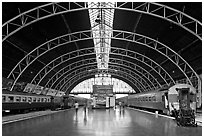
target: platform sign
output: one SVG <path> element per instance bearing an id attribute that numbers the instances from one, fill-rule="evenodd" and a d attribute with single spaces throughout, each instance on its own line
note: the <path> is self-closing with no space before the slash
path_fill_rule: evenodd
<path id="1" fill-rule="evenodd" d="M 113 85 L 93 85 L 93 94 L 96 95 L 100 94 L 109 95 L 113 95 Z"/>
<path id="2" fill-rule="evenodd" d="M 110 101 L 108 100 L 107 102 L 108 97 L 113 95 L 113 85 L 93 85 L 93 95 L 95 98 L 96 106 L 99 108 L 105 107 L 109 107 L 109 102 L 108 104 L 106 103 Z"/>

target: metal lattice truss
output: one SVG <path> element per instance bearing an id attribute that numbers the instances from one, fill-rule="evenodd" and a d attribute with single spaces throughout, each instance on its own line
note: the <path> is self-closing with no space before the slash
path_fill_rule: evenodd
<path id="1" fill-rule="evenodd" d="M 94 48 L 89 48 L 85 49 L 79 50 L 73 52 L 67 53 L 53 60 L 49 63 L 44 66 L 36 75 L 31 82 L 33 84 L 39 85 L 40 83 L 46 76 L 47 75 L 57 67 L 65 62 L 66 62 L 75 58 L 81 57 L 94 54 L 93 49 Z M 129 67 L 136 71 L 140 71 L 142 75 L 142 76 L 146 77 L 153 85 L 152 85 L 154 88 L 161 87 L 161 85 L 148 71 L 141 67 L 135 64 L 121 59 L 119 60 L 112 58 L 110 63 L 115 63 Z M 55 82 L 57 80 L 61 77 L 59 76 L 64 76 L 64 74 L 66 71 L 70 71 L 72 69 L 80 66 L 81 65 L 86 65 L 86 64 L 91 62 L 92 63 L 96 61 L 93 59 L 89 59 L 87 60 L 88 61 L 84 60 L 77 62 L 75 62 L 66 66 L 66 69 L 63 68 L 54 74 L 50 79 L 45 86 L 46 87 L 52 87 L 52 86 Z M 147 57 L 135 52 L 131 54 L 133 55 L 135 54 L 135 56 L 131 56 L 124 55 L 124 52 L 121 53 L 123 54 L 117 53 L 112 53 L 115 54 L 120 55 L 120 57 L 124 57 L 123 56 L 131 58 L 141 62 L 146 65 L 153 69 L 153 70 L 159 74 L 162 72 L 158 73 L 155 69 L 155 67 L 158 66 L 164 72 L 167 74 L 162 67 L 161 67 L 157 64 L 153 61 Z M 161 75 L 161 77 L 166 83 L 168 85 L 167 81 L 168 81 L 167 77 L 163 78 Z M 153 66 L 150 66 L 146 62 L 152 63 L 150 64 Z M 117 50 L 117 48 L 113 48 L 116 52 Z M 140 56 L 144 57 L 142 58 L 136 58 Z M 174 81 L 170 76 L 171 81 L 174 82 Z M 125 50 L 123 49 L 118 49 L 120 50 Z M 144 59 L 146 59 L 145 62 L 144 63 Z M 51 67 L 52 65 L 52 69 Z"/>
<path id="2" fill-rule="evenodd" d="M 87 74 L 88 73 L 84 72 L 80 73 L 80 75 L 76 75 L 72 80 L 70 80 L 64 88 L 64 92 L 65 90 L 67 94 L 70 90 L 71 92 L 72 87 L 69 86 L 74 86 L 74 84 L 80 81 L 80 82 L 84 80 L 84 78 L 89 77 L 92 75 L 93 77 L 96 74 L 111 74 L 116 76 L 120 78 L 121 76 L 121 78 L 125 78 L 129 76 L 126 76 L 122 73 L 118 72 L 117 75 L 114 70 L 100 70 L 94 69 L 96 70 L 93 70 Z M 133 78 L 128 78 L 131 80 L 127 80 L 126 78 L 126 80 L 128 83 L 134 85 L 132 86 L 136 85 L 132 83 L 135 81 L 131 79 Z M 116 94 L 123 94 L 126 92 L 116 92 Z M 136 92 L 129 92 L 129 94 L 134 93 Z M 139 92 L 139 91 L 140 90 L 136 91 Z M 138 89 L 137 86 L 136 88 Z"/>
<path id="3" fill-rule="evenodd" d="M 96 66 L 94 65 L 90 66 L 87 66 L 74 71 L 71 75 L 70 73 L 63 81 L 65 82 L 64 85 L 61 86 L 61 90 L 64 90 L 62 91 L 67 92 L 70 87 L 75 83 L 79 81 L 79 78 L 90 77 L 88 76 L 93 76 L 99 72 Z M 131 84 L 137 88 L 136 92 L 144 92 L 144 89 L 141 83 L 140 84 L 136 78 L 135 78 L 130 74 L 119 69 L 122 67 L 108 65 L 110 66 L 106 72 L 106 73 L 120 77 L 125 78 L 123 79 L 127 80 L 132 83 Z M 117 72 L 116 70 L 117 68 Z"/>
<path id="4" fill-rule="evenodd" d="M 82 56 L 90 55 L 94 54 L 94 48 L 87 48 L 85 49 L 78 50 L 68 53 L 67 53 L 55 59 L 42 68 L 33 79 L 31 82 L 37 85 L 39 85 L 41 81 L 45 78 L 47 74 L 53 70 L 54 70 L 54 68 L 67 61 Z M 136 52 L 125 50 L 127 49 L 121 49 L 113 47 L 112 49 L 113 53 L 111 52 L 111 54 L 120 55 L 121 57 L 123 56 L 139 61 L 144 64 L 145 64 L 151 68 L 158 74 L 159 74 L 165 83 L 165 84 L 169 85 L 171 81 L 172 82 L 174 83 L 174 81 L 166 71 L 158 64 L 154 61 L 147 57 Z M 141 68 L 134 66 L 132 67 L 137 70 L 142 70 L 143 74 L 148 78 L 148 80 L 154 83 L 155 87 L 161 86 L 161 84 L 153 77 L 151 77 L 150 73 Z M 61 74 L 62 77 L 63 75 L 63 73 L 66 72 L 67 68 L 66 70 L 60 70 L 55 76 L 55 80 L 57 80 Z M 76 63 L 71 66 L 67 66 L 69 67 L 68 70 L 77 65 L 81 63 Z M 51 77 L 50 82 L 52 84 L 53 84 L 53 80 Z M 129 65 L 125 62 L 123 62 L 125 66 Z M 111 61 L 115 61 L 116 63 L 116 59 Z M 159 72 L 155 69 L 159 69 Z M 121 60 L 117 62 L 120 63 Z M 130 55 L 125 55 L 128 54 Z"/>
<path id="5" fill-rule="evenodd" d="M 182 57 L 167 46 L 159 41 L 140 34 L 130 32 L 118 30 L 112 30 L 114 34 L 110 37 L 106 37 L 104 38 L 111 39 L 122 40 L 131 42 L 143 45 L 156 51 L 167 58 L 170 61 L 183 73 L 187 80 L 187 83 L 194 86 L 196 89 L 198 84 L 194 85 L 192 84 L 191 79 L 196 77 L 199 81 L 200 79 L 196 73 L 192 68 Z M 63 45 L 68 44 L 74 42 L 87 40 L 95 38 L 93 35 L 92 30 L 87 30 L 89 31 L 83 31 L 67 34 L 48 41 L 37 47 L 24 57 L 13 69 L 8 76 L 8 78 L 11 78 L 15 80 L 11 89 L 13 89 L 14 86 L 17 81 L 24 71 L 36 60 L 51 50 L 52 50 Z M 132 51 L 124 49 L 116 48 L 111 48 L 111 49 L 110 53 L 117 54 L 121 54 L 138 59 L 140 59 L 145 63 L 150 64 L 150 66 L 154 66 L 154 70 L 158 70 L 156 71 L 159 72 L 160 76 L 163 76 L 164 80 L 168 81 L 170 81 L 166 83 L 168 84 L 172 83 L 172 79 L 165 70 L 163 71 L 161 67 L 158 66 L 159 62 L 155 65 L 153 65 L 155 62 L 154 63 L 152 59 L 149 63 L 149 58 L 145 58 L 145 57 Z M 68 57 L 79 56 L 80 54 L 89 53 L 94 53 L 94 50 L 90 48 L 91 49 L 84 49 L 74 51 L 70 54 L 69 53 Z M 45 67 L 44 73 L 47 74 L 45 73 L 57 63 L 51 63 L 53 64 Z M 58 60 L 63 60 L 63 58 L 62 58 Z"/>
<path id="6" fill-rule="evenodd" d="M 141 72 L 137 71 L 138 72 L 135 72 L 131 70 L 126 67 L 122 67 L 125 65 L 122 66 L 122 64 L 113 63 L 109 65 L 112 67 L 114 67 L 112 66 L 119 68 L 117 71 L 115 68 L 116 73 L 119 69 L 119 71 L 122 71 L 129 74 L 130 76 L 134 76 L 133 77 L 138 83 L 138 84 L 142 85 L 142 87 L 144 91 L 148 91 L 152 88 L 147 80 L 149 78 L 146 78 L 146 79 L 141 76 Z M 55 80 L 60 80 L 55 87 L 53 87 L 55 89 L 60 89 L 67 83 L 63 80 L 69 78 L 70 76 L 73 72 L 73 70 L 76 70 L 76 68 L 80 68 L 85 66 L 89 66 L 93 64 L 93 65 L 95 64 L 96 66 L 96 62 L 92 62 L 88 63 L 90 61 L 85 61 L 85 63 L 80 65 L 81 66 L 78 66 L 62 74 L 61 79 L 59 78 Z M 55 81 L 50 88 L 52 88 L 52 86 L 57 82 Z M 114 60 L 118 60 L 116 59 L 111 59 Z M 121 68 L 119 66 L 120 64 Z"/>
<path id="7" fill-rule="evenodd" d="M 66 74 L 68 73 L 71 74 L 73 70 L 77 69 L 75 68 L 80 68 L 86 66 L 92 65 L 93 64 L 97 64 L 96 61 L 94 63 L 94 59 L 88 59 L 84 61 L 79 61 L 68 66 L 61 69 L 59 72 L 66 71 L 60 76 L 59 77 L 57 72 L 52 78 L 51 78 L 49 82 L 46 82 L 51 85 L 45 85 L 45 87 L 51 88 L 55 85 L 54 89 L 60 89 L 60 86 L 64 85 L 64 83 L 63 79 L 67 78 Z M 129 69 L 126 69 L 126 71 L 132 73 L 130 74 L 134 74 L 131 76 L 135 76 L 139 82 L 142 82 L 143 88 L 146 89 L 150 90 L 152 87 L 152 85 L 151 87 L 148 81 L 147 83 L 147 79 L 149 78 L 144 79 L 141 75 L 142 75 L 141 72 L 138 71 L 134 72 Z M 123 66 L 125 65 L 121 64 L 113 63 L 113 65 L 117 66 L 119 65 Z M 55 83 L 59 80 L 61 80 L 56 86 Z M 117 62 L 117 59 L 113 59 L 111 60 L 116 60 Z M 123 67 L 124 69 L 126 68 L 124 67 Z M 68 67 L 69 69 L 69 70 L 67 69 Z M 71 68 L 72 67 L 74 68 Z"/>
<path id="8" fill-rule="evenodd" d="M 132 82 L 137 89 L 137 93 L 139 90 L 139 92 L 143 92 L 147 91 L 144 85 L 140 80 L 142 79 L 139 78 L 138 80 L 138 75 L 128 69 L 126 69 L 122 67 L 120 67 L 116 65 L 109 65 L 110 67 L 109 66 L 108 70 L 112 70 L 112 71 L 111 75 L 115 75 L 119 76 L 119 73 L 121 74 L 125 74 L 122 76 L 119 77 L 121 77 Z M 78 72 L 77 74 L 73 73 L 73 72 L 67 75 L 62 81 L 64 81 L 63 84 L 62 86 L 61 84 L 60 90 L 66 91 L 67 88 L 72 87 L 68 85 L 70 80 L 72 80 L 73 83 L 77 81 L 77 80 L 74 78 L 78 75 L 84 72 L 79 73 L 79 70 L 83 70 L 88 67 L 90 73 L 92 70 L 91 71 L 89 67 L 93 67 L 91 65 L 89 66 L 87 66 L 74 71 L 74 72 Z M 86 71 L 88 71 L 87 69 Z M 135 75 L 132 75 L 133 74 Z"/>
<path id="9" fill-rule="evenodd" d="M 165 84 L 169 85 L 169 83 L 167 81 L 174 83 L 174 80 L 170 77 L 167 79 L 169 75 L 161 66 L 152 60 L 147 57 L 135 52 L 134 52 L 130 55 L 135 55 L 134 57 L 132 56 L 128 56 L 124 55 L 124 52 L 120 53 L 118 53 L 116 54 L 122 57 L 126 57 L 131 58 L 135 60 L 139 61 L 144 64 L 145 64 L 151 68 L 162 78 L 165 83 Z M 118 59 L 111 58 L 110 61 L 110 63 L 115 63 L 129 67 L 136 71 L 140 71 L 143 75 L 144 76 L 152 83 L 154 83 L 154 87 L 157 88 L 157 87 L 161 87 L 161 84 L 157 81 L 158 80 L 154 77 L 147 71 L 143 68 L 135 64 L 121 59 L 117 60 Z M 53 76 L 48 83 L 52 84 L 47 86 L 49 87 L 53 87 L 52 86 L 55 82 L 55 81 L 59 79 L 59 73 L 61 73 L 63 72 L 63 74 L 61 74 L 61 76 L 64 76 L 64 73 L 65 71 L 66 73 L 67 69 L 64 70 L 62 69 L 54 75 Z M 68 66 L 69 69 L 71 69 L 70 66 L 76 65 L 81 63 L 79 62 L 80 63 L 75 63 L 72 65 Z M 160 68 L 161 71 L 160 72 L 156 72 L 158 71 L 154 68 Z M 117 50 L 115 49 L 118 49 L 113 47 L 112 49 Z M 85 64 L 89 64 L 88 63 L 84 61 Z M 79 55 L 76 57 L 80 56 L 84 56 L 82 55 Z M 55 63 L 62 64 L 58 62 L 57 62 Z M 65 60 L 64 61 L 64 62 L 68 60 L 69 59 Z M 122 50 L 126 50 L 124 49 L 119 49 Z M 41 80 L 42 78 L 41 79 L 39 78 L 38 80 Z M 150 63 L 150 65 L 148 64 L 146 63 Z M 164 74 L 163 76 L 160 74 Z M 37 85 L 40 83 L 39 81 Z M 115 54 L 117 53 L 112 53 Z M 42 75 L 37 75 L 40 76 Z M 110 54 L 112 54 L 111 52 Z M 93 61 L 92 59 L 91 61 Z M 43 72 L 42 74 L 44 74 Z M 140 58 L 137 58 L 138 57 Z M 142 57 L 144 58 L 141 58 Z M 150 66 L 151 65 L 153 66 Z"/>
<path id="10" fill-rule="evenodd" d="M 89 15 L 91 26 L 91 28 L 93 32 L 93 37 L 96 38 L 101 38 L 99 39 L 93 39 L 95 48 L 97 64 L 98 65 L 98 69 L 108 69 L 109 53 L 111 45 L 111 39 L 105 39 L 105 37 L 109 37 L 112 35 L 113 21 L 114 13 L 114 9 L 103 9 L 106 8 L 113 8 L 115 4 L 114 3 L 106 2 L 101 2 L 93 3 L 95 2 L 90 2 L 89 4 L 88 2 L 88 7 L 93 8 L 98 8 L 96 9 L 89 9 Z M 93 31 L 96 30 L 98 31 Z"/>
<path id="11" fill-rule="evenodd" d="M 10 36 L 14 34 L 25 27 L 40 20 L 57 15 L 66 13 L 71 12 L 83 10 L 98 9 L 93 7 L 88 7 L 88 3 L 84 2 L 76 3 L 78 2 L 67 2 L 65 3 L 51 3 L 40 6 L 39 6 L 28 11 L 24 12 L 13 18 L 3 24 L 2 33 L 2 42 L 8 38 Z M 195 36 L 201 40 L 202 40 L 201 36 L 202 32 L 202 26 L 201 22 L 190 16 L 181 11 L 179 11 L 175 9 L 162 4 L 145 2 L 138 5 L 138 3 L 132 2 L 125 2 L 120 4 L 116 3 L 115 3 L 114 7 L 105 7 L 102 9 L 111 9 L 124 10 L 146 14 L 160 18 L 161 18 L 177 25 L 181 27 Z"/>

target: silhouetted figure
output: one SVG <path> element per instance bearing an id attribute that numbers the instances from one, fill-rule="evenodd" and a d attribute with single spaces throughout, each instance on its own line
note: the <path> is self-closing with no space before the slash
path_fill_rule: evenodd
<path id="1" fill-rule="evenodd" d="M 86 113 L 87 103 L 85 103 L 84 107 L 84 111 L 86 115 Z"/>
<path id="2" fill-rule="evenodd" d="M 79 104 L 77 102 L 76 100 L 74 105 L 75 107 L 76 113 L 77 115 Z"/>
<path id="3" fill-rule="evenodd" d="M 119 102 L 119 107 L 121 112 L 121 108 L 122 104 L 123 103 Z"/>
<path id="4" fill-rule="evenodd" d="M 122 102 L 122 106 L 121 104 L 123 110 L 124 110 L 124 106 L 125 106 L 124 102 Z"/>
<path id="5" fill-rule="evenodd" d="M 84 123 L 86 126 L 87 122 L 87 116 L 85 112 L 84 114 Z"/>

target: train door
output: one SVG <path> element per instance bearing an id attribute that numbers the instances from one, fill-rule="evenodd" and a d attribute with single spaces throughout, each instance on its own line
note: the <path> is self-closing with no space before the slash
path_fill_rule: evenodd
<path id="1" fill-rule="evenodd" d="M 190 109 L 196 111 L 196 94 L 190 91 L 190 88 L 182 88 L 178 89 L 175 89 L 178 91 L 179 95 L 179 99 L 180 109 L 188 110 Z"/>
<path id="2" fill-rule="evenodd" d="M 184 110 L 190 109 L 190 94 L 189 90 L 191 89 L 187 88 L 179 88 L 181 89 L 177 88 L 176 90 L 178 91 L 179 95 L 179 101 L 180 109 L 186 109 Z"/>
<path id="3" fill-rule="evenodd" d="M 69 98 L 70 100 L 69 96 L 65 95 L 67 96 L 63 96 L 63 101 L 62 99 L 64 107 L 62 108 L 66 109 L 70 108 L 69 103 Z"/>
<path id="4" fill-rule="evenodd" d="M 168 97 L 168 92 L 164 92 L 162 95 L 162 101 L 164 106 L 163 113 L 168 114 L 170 113 L 168 112 L 169 110 L 168 111 L 169 106 Z"/>

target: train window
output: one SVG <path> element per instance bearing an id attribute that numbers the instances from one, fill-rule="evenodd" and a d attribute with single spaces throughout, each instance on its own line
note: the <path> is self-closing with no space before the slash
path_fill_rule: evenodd
<path id="1" fill-rule="evenodd" d="M 41 98 L 41 102 L 44 102 L 44 98 Z"/>
<path id="2" fill-rule="evenodd" d="M 6 100 L 6 96 L 2 96 L 2 102 L 5 102 Z"/>
<path id="3" fill-rule="evenodd" d="M 28 97 L 28 102 L 32 102 L 32 97 Z"/>
<path id="4" fill-rule="evenodd" d="M 27 100 L 27 97 L 23 97 L 22 100 L 24 102 L 28 101 Z"/>
<path id="5" fill-rule="evenodd" d="M 14 97 L 12 96 L 8 96 L 8 102 L 13 102 L 14 101 Z"/>
<path id="6" fill-rule="evenodd" d="M 151 101 L 151 97 L 149 97 L 149 101 Z"/>
<path id="7" fill-rule="evenodd" d="M 34 96 L 33 101 L 34 102 L 38 101 L 37 100 Z"/>
<path id="8" fill-rule="evenodd" d="M 16 102 L 21 102 L 21 97 L 20 96 L 16 96 Z"/>
<path id="9" fill-rule="evenodd" d="M 47 102 L 47 98 L 44 98 L 44 102 Z"/>
<path id="10" fill-rule="evenodd" d="M 42 99 L 38 98 L 38 102 L 40 102 L 40 100 Z"/>

